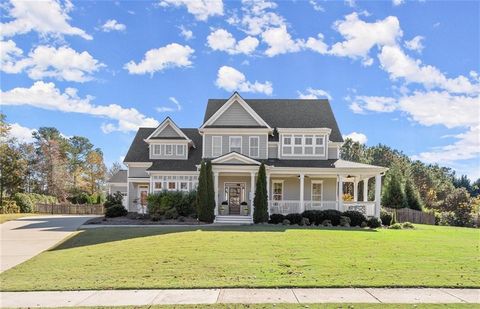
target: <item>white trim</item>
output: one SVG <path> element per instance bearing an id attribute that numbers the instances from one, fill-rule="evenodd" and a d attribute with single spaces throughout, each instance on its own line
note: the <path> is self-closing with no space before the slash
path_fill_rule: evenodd
<path id="1" fill-rule="evenodd" d="M 211 157 L 217 157 L 222 155 L 223 153 L 223 136 L 219 135 L 212 135 L 211 138 Z M 214 140 L 215 138 L 219 138 L 220 140 L 220 154 L 216 155 L 215 153 L 214 155 L 214 149 L 215 145 Z"/>
<path id="2" fill-rule="evenodd" d="M 114 182 L 106 182 L 106 185 L 111 186 L 127 186 L 127 183 L 120 182 L 122 183 Z"/>
<path id="3" fill-rule="evenodd" d="M 272 131 L 271 130 L 267 128 L 240 128 L 242 127 L 234 128 L 218 128 L 212 127 L 214 128 L 205 128 L 198 132 L 202 133 L 201 134 L 232 135 L 257 135 L 268 134 Z"/>
<path id="4" fill-rule="evenodd" d="M 202 134 L 202 158 L 205 158 L 205 134 Z M 201 135 L 200 129 L 199 132 Z"/>
<path id="5" fill-rule="evenodd" d="M 303 134 L 305 133 L 289 134 L 284 133 L 280 134 L 281 148 L 281 157 L 325 157 L 328 150 L 326 145 L 327 141 L 327 135 L 323 134 Z M 302 148 L 302 153 L 298 154 L 294 154 L 294 150 L 297 146 Z M 305 154 L 305 147 L 312 147 L 312 154 Z M 288 147 L 292 150 L 290 154 L 284 154 L 284 147 Z M 315 154 L 315 150 L 318 146 L 318 148 L 323 148 L 323 153 L 319 154 Z M 312 145 L 306 145 L 305 140 L 307 137 L 312 139 Z M 284 138 L 291 138 L 291 143 L 287 146 L 284 142 Z M 301 144 L 299 145 L 295 144 L 295 139 L 301 137 Z M 316 141 L 317 138 L 322 138 L 323 141 L 321 145 L 317 144 Z"/>
<path id="6" fill-rule="evenodd" d="M 185 145 L 180 144 L 176 144 L 176 156 L 185 156 Z M 182 151 L 182 153 L 179 153 L 179 146 Z"/>
<path id="7" fill-rule="evenodd" d="M 323 134 L 328 135 L 333 131 L 329 128 L 277 128 L 278 133 L 281 134 Z"/>
<path id="8" fill-rule="evenodd" d="M 154 156 L 161 156 L 161 144 L 153 144 L 149 145 L 149 147 L 153 147 L 152 154 Z M 156 153 L 156 149 L 158 146 L 158 153 Z"/>
<path id="9" fill-rule="evenodd" d="M 222 106 L 199 128 L 203 130 L 205 126 L 211 125 L 230 107 L 234 102 L 238 102 L 259 124 L 264 126 L 271 130 L 273 129 L 253 110 L 244 100 L 236 91 Z"/>
<path id="10" fill-rule="evenodd" d="M 259 158 L 260 156 L 260 137 L 258 136 L 249 136 L 249 156 L 252 158 Z M 256 145 L 257 151 L 257 155 L 255 156 L 252 155 L 252 139 L 256 139 L 257 141 L 257 147 Z"/>
<path id="11" fill-rule="evenodd" d="M 124 164 L 128 167 L 147 167 L 147 168 L 151 166 L 152 164 L 152 162 L 124 162 Z"/>
<path id="12" fill-rule="evenodd" d="M 240 153 L 233 152 L 221 156 L 216 158 L 212 160 L 212 163 L 224 163 L 228 161 L 229 160 L 234 159 L 238 160 L 247 164 L 253 164 L 260 165 L 261 163 Z"/>
<path id="13" fill-rule="evenodd" d="M 147 142 L 148 140 L 149 142 L 151 138 L 155 136 L 163 130 L 168 125 L 170 125 L 178 135 L 183 136 L 186 140 L 191 141 L 185 134 L 173 121 L 170 117 L 166 117 L 159 125 L 145 140 Z"/>
<path id="14" fill-rule="evenodd" d="M 247 201 L 248 199 L 246 182 L 233 182 L 229 181 L 231 182 L 224 182 L 223 194 L 225 194 L 225 189 L 226 191 L 227 185 L 238 184 L 244 185 L 242 186 L 239 187 L 244 189 L 245 196 L 243 196 L 243 201 L 240 201 L 240 207 L 241 207 L 241 203 Z M 226 200 L 228 204 L 228 202 L 230 201 Z M 225 199 L 225 195 L 223 196 Z M 226 205 L 230 206 L 229 204 Z M 224 202 L 223 200 L 222 202 Z M 240 209 L 241 212 L 241 208 Z"/>
<path id="15" fill-rule="evenodd" d="M 284 200 L 284 180 L 274 179 L 272 179 L 271 182 L 272 187 L 271 194 L 271 200 L 274 201 L 280 201 L 278 200 L 274 200 L 275 190 L 275 185 L 276 183 L 280 183 L 282 186 L 281 200 Z"/>
<path id="16" fill-rule="evenodd" d="M 243 153 L 243 137 L 241 136 L 229 136 L 229 152 L 232 152 L 232 145 L 231 147 L 232 142 L 232 138 L 240 138 L 240 151 L 237 153 Z"/>
<path id="17" fill-rule="evenodd" d="M 316 184 L 321 184 L 321 198 L 320 202 L 323 202 L 324 194 L 324 187 L 323 180 L 313 180 L 312 178 L 311 183 L 311 187 L 310 194 L 311 192 L 310 201 L 316 201 L 318 200 L 313 200 L 313 185 Z"/>

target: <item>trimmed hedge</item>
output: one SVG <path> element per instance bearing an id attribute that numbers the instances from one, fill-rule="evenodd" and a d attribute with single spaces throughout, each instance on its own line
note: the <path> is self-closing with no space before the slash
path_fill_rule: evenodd
<path id="1" fill-rule="evenodd" d="M 106 217 L 111 217 L 109 218 L 116 217 L 126 216 L 128 213 L 128 212 L 123 205 L 119 204 L 116 205 L 111 206 L 107 208 L 106 207 L 105 216 Z"/>
<path id="2" fill-rule="evenodd" d="M 308 218 L 311 224 L 320 225 L 326 220 L 330 220 L 330 221 L 333 226 L 337 226 L 340 225 L 340 217 L 343 215 L 341 211 L 331 209 L 329 210 L 309 210 L 302 213 L 302 217 Z"/>
<path id="3" fill-rule="evenodd" d="M 346 211 L 341 215 L 350 218 L 350 226 L 361 226 L 362 222 L 366 222 L 367 220 L 365 216 L 360 212 L 356 211 Z"/>
<path id="4" fill-rule="evenodd" d="M 167 191 L 163 191 L 148 195 L 147 202 L 148 200 L 148 212 L 153 219 L 159 219 L 162 217 L 175 219 L 179 216 L 186 217 L 196 217 L 196 191 L 185 192 L 179 191 L 175 191 L 171 192 Z"/>
<path id="5" fill-rule="evenodd" d="M 285 219 L 289 220 L 292 225 L 296 224 L 299 225 L 302 223 L 302 218 L 303 218 L 301 214 L 296 213 L 292 213 L 285 216 Z"/>
<path id="6" fill-rule="evenodd" d="M 368 227 L 369 227 L 373 229 L 374 228 L 378 228 L 382 226 L 382 223 L 380 219 L 375 217 L 373 217 L 369 219 L 367 223 Z"/>
<path id="7" fill-rule="evenodd" d="M 0 214 L 4 214 L 19 213 L 20 211 L 20 209 L 14 200 L 11 200 L 3 199 L 1 204 L 0 205 Z"/>
<path id="8" fill-rule="evenodd" d="M 394 217 L 392 213 L 385 210 L 381 209 L 380 216 L 380 220 L 381 218 L 382 225 L 386 226 L 390 226 L 390 225 L 395 223 L 394 221 Z"/>
<path id="9" fill-rule="evenodd" d="M 279 224 L 284 222 L 285 216 L 282 214 L 272 214 L 271 216 L 270 214 L 270 219 L 268 223 L 273 224 Z"/>
<path id="10" fill-rule="evenodd" d="M 28 213 L 33 212 L 34 208 L 37 203 L 48 204 L 55 204 L 58 202 L 56 197 L 52 196 L 44 195 L 33 193 L 16 193 L 13 198 L 20 209 L 20 212 L 24 213 Z"/>

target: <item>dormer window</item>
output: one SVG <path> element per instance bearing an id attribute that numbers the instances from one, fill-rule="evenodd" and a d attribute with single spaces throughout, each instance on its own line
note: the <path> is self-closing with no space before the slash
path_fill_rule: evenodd
<path id="1" fill-rule="evenodd" d="M 291 135 L 285 133 L 282 137 L 282 156 L 325 156 L 325 135 L 291 134 Z"/>
<path id="2" fill-rule="evenodd" d="M 156 155 L 160 155 L 161 153 L 161 145 L 160 145 L 156 144 L 158 145 L 153 145 L 153 154 Z"/>
<path id="3" fill-rule="evenodd" d="M 185 145 L 177 145 L 177 152 L 176 154 L 180 156 L 183 156 L 185 152 L 184 153 Z"/>
<path id="4" fill-rule="evenodd" d="M 171 145 L 165 145 L 165 155 L 168 156 L 172 156 L 173 152 L 173 148 L 172 150 L 173 146 Z"/>

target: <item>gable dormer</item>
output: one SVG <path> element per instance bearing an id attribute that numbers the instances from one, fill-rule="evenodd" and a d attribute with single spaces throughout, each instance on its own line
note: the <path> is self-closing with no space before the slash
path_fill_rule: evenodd
<path id="1" fill-rule="evenodd" d="M 169 116 L 144 140 L 149 146 L 149 159 L 188 159 L 188 152 L 190 147 L 196 147 L 188 137 L 173 121 Z"/>

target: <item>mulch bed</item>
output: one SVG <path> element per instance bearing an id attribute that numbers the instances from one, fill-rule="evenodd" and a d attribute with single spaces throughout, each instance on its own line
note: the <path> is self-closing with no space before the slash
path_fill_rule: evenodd
<path id="1" fill-rule="evenodd" d="M 111 225 L 203 225 L 206 223 L 200 222 L 196 219 L 192 218 L 184 218 L 181 222 L 180 220 L 168 219 L 157 221 L 153 221 L 149 218 L 143 218 L 139 216 L 137 217 L 133 217 L 129 215 L 125 217 L 107 218 L 101 217 L 88 220 L 85 224 L 92 225 L 92 224 Z"/>

